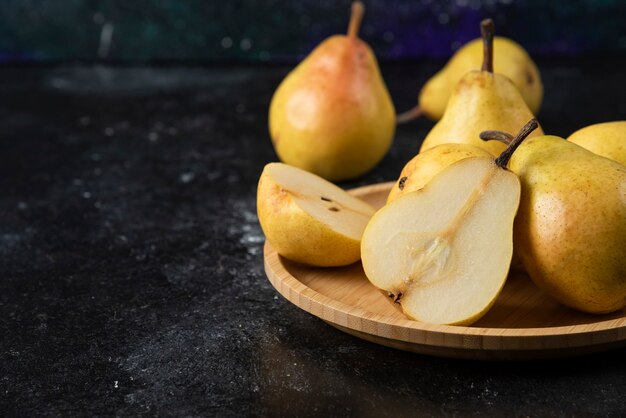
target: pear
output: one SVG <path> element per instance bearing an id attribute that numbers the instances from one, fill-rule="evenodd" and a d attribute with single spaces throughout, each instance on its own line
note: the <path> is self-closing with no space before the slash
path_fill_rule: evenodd
<path id="1" fill-rule="evenodd" d="M 257 194 L 257 209 L 259 221 L 267 239 L 279 254 L 293 261 L 315 266 L 339 266 L 354 263 L 360 259 L 360 241 L 364 228 L 375 211 L 373 207 L 320 177 L 301 169 L 281 163 L 271 163 L 266 165 L 260 177 Z"/>
<path id="2" fill-rule="evenodd" d="M 581 146 L 596 154 L 613 160 L 621 164 L 626 166 L 626 121 L 614 121 L 612 122 L 600 123 L 588 126 L 575 132 L 567 138 L 569 141 Z"/>
<path id="3" fill-rule="evenodd" d="M 533 137 L 524 142 L 512 156 L 508 167 L 521 178 L 521 201 L 514 227 L 515 247 L 527 271 L 534 282 L 548 294 L 569 307 L 590 313 L 607 313 L 626 307 L 626 167 L 614 161 L 597 155 L 574 143 L 555 136 Z M 488 131 L 480 135 L 485 139 L 495 138 Z"/>
<path id="4" fill-rule="evenodd" d="M 359 176 L 376 166 L 389 150 L 395 132 L 395 110 L 372 51 L 357 35 L 364 9 L 360 2 L 354 2 L 347 36 L 339 35 L 333 36 L 323 42 L 286 77 L 275 92 L 270 105 L 269 116 L 269 131 L 275 150 L 282 161 L 314 173 L 332 181 L 345 180 Z"/>
<path id="5" fill-rule="evenodd" d="M 388 203 L 403 195 L 422 188 L 437 174 L 445 168 L 455 162 L 465 158 L 474 157 L 489 157 L 492 155 L 484 150 L 475 146 L 467 144 L 456 144 L 445 143 L 436 146 L 418 154 L 405 165 L 397 182 L 391 190 L 386 202 Z"/>
<path id="6" fill-rule="evenodd" d="M 486 143 L 480 140 L 479 133 L 487 129 L 494 129 L 508 132 L 515 131 L 534 116 L 524 101 L 519 91 L 507 77 L 492 72 L 492 44 L 494 27 L 492 20 L 488 19 L 480 23 L 484 41 L 485 57 L 482 70 L 470 72 L 463 76 L 457 84 L 451 96 L 442 119 L 436 124 L 423 141 L 420 152 L 424 151 L 442 143 L 467 143 L 484 149 L 495 156 L 501 153 L 505 149 L 505 145 L 496 141 Z M 530 135 L 543 135 L 543 131 L 539 128 Z"/>
<path id="7" fill-rule="evenodd" d="M 407 122 L 423 114 L 429 118 L 436 121 L 442 117 L 455 86 L 462 77 L 469 72 L 480 68 L 483 57 L 483 50 L 481 38 L 468 42 L 455 53 L 442 70 L 429 79 L 420 91 L 416 107 L 398 116 L 398 123 Z M 517 43 L 510 39 L 502 37 L 494 37 L 494 48 L 496 52 L 494 60 L 494 71 L 505 76 L 511 80 L 519 90 L 525 102 L 533 114 L 537 113 L 541 106 L 543 95 L 543 87 L 538 69 L 528 53 Z"/>
<path id="8" fill-rule="evenodd" d="M 537 125 L 535 124 L 519 135 L 497 159 L 490 157 L 469 157 L 456 162 L 441 171 L 422 189 L 408 193 L 386 205 L 375 214 L 367 225 L 361 241 L 362 264 L 367 277 L 373 285 L 388 293 L 389 297 L 400 304 L 404 313 L 415 320 L 437 324 L 469 325 L 483 316 L 494 303 L 506 280 L 513 252 L 513 224 L 520 197 L 520 183 L 516 175 L 505 168 L 511 153 Z"/>

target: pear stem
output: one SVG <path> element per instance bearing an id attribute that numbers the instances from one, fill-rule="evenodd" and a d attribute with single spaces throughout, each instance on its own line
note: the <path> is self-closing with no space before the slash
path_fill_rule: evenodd
<path id="1" fill-rule="evenodd" d="M 514 152 L 528 136 L 531 132 L 535 130 L 539 125 L 537 120 L 533 118 L 527 123 L 522 128 L 508 145 L 506 149 L 495 159 L 495 163 L 501 168 L 506 169 L 509 160 Z M 497 138 L 488 138 L 482 134 L 488 134 L 493 131 L 483 131 L 480 135 L 481 139 L 485 140 L 492 139 L 499 139 Z M 503 132 L 494 131 L 505 135 L 506 137 L 507 134 Z"/>
<path id="2" fill-rule="evenodd" d="M 514 136 L 506 132 L 494 130 L 488 130 L 480 133 L 480 138 L 486 141 L 489 140 L 497 140 L 508 146 L 513 140 Z"/>
<path id="3" fill-rule="evenodd" d="M 418 118 L 419 117 L 423 114 L 423 110 L 420 106 L 419 104 L 414 107 L 413 108 L 398 115 L 397 114 L 396 120 L 397 124 L 403 124 L 411 121 Z"/>
<path id="4" fill-rule="evenodd" d="M 481 33 L 483 41 L 483 62 L 481 70 L 493 73 L 493 41 L 495 30 L 494 23 L 492 19 L 486 19 L 481 22 Z"/>
<path id="5" fill-rule="evenodd" d="M 358 33 L 360 28 L 365 9 L 363 3 L 360 1 L 354 1 L 352 4 L 350 22 L 349 20 L 349 25 L 347 33 L 348 37 L 353 39 L 358 37 Z"/>

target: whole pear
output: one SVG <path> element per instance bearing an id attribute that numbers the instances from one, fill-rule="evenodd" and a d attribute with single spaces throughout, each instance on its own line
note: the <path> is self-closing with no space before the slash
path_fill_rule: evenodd
<path id="1" fill-rule="evenodd" d="M 573 143 L 556 136 L 543 136 L 528 139 L 514 152 L 509 162 L 509 168 L 520 177 L 521 185 L 521 200 L 514 227 L 514 241 L 515 247 L 529 275 L 540 288 L 567 306 L 589 313 L 607 313 L 626 307 L 626 167 L 616 162 L 597 155 Z"/>
<path id="2" fill-rule="evenodd" d="M 388 203 L 404 195 L 413 191 L 422 189 L 432 178 L 445 168 L 454 163 L 460 160 L 471 157 L 491 157 L 491 154 L 484 150 L 475 146 L 467 144 L 455 144 L 447 143 L 436 146 L 418 154 L 405 165 L 398 180 L 391 190 L 386 203 Z"/>
<path id="3" fill-rule="evenodd" d="M 489 129 L 495 129 L 508 132 L 515 131 L 530 119 L 534 118 L 533 113 L 528 107 L 517 88 L 506 76 L 493 72 L 493 53 L 492 44 L 494 28 L 492 20 L 488 19 L 481 23 L 484 43 L 484 57 L 483 66 L 480 71 L 471 71 L 461 78 L 455 86 L 444 114 L 440 121 L 436 124 L 423 141 L 420 152 L 424 151 L 442 143 L 464 143 L 473 145 L 484 149 L 496 157 L 507 147 L 498 141 L 482 142 L 479 136 L 482 131 Z M 543 131 L 539 127 L 530 136 L 543 135 Z"/>
<path id="4" fill-rule="evenodd" d="M 395 129 L 395 110 L 372 51 L 357 35 L 364 8 L 360 2 L 355 1 L 347 37 L 343 35 L 333 36 L 323 42 L 286 77 L 275 92 L 270 105 L 269 116 L 269 131 L 275 150 L 282 161 L 314 173 L 332 181 L 344 180 L 360 176 L 374 167 L 384 157 L 391 145 Z"/>
<path id="5" fill-rule="evenodd" d="M 467 43 L 456 52 L 442 69 L 428 80 L 422 88 L 418 97 L 418 106 L 412 110 L 398 116 L 400 122 L 408 121 L 422 114 L 435 121 L 442 117 L 449 100 L 454 91 L 454 87 L 463 76 L 469 72 L 480 68 L 483 57 L 482 40 L 480 38 Z M 538 68 L 524 48 L 514 41 L 504 37 L 494 37 L 494 49 L 496 53 L 494 59 L 494 72 L 504 75 L 512 81 L 519 90 L 521 95 L 533 114 L 537 113 L 541 106 L 543 95 L 543 87 Z"/>
<path id="6" fill-rule="evenodd" d="M 575 132 L 566 139 L 581 146 L 596 154 L 616 161 L 626 166 L 626 121 L 614 121 L 590 125 Z"/>

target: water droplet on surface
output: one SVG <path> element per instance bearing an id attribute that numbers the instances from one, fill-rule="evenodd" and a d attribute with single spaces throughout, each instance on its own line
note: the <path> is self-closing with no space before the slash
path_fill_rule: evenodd
<path id="1" fill-rule="evenodd" d="M 195 178 L 195 174 L 191 172 L 185 172 L 187 173 L 183 173 L 179 176 L 179 180 L 183 183 L 185 184 L 189 183 Z"/>
<path id="2" fill-rule="evenodd" d="M 221 41 L 221 46 L 226 49 L 231 48 L 233 44 L 233 42 L 232 38 L 228 37 L 224 37 Z"/>
<path id="3" fill-rule="evenodd" d="M 241 40 L 240 45 L 241 50 L 246 51 L 250 50 L 252 46 L 252 40 L 249 39 L 249 38 L 245 38 Z"/>

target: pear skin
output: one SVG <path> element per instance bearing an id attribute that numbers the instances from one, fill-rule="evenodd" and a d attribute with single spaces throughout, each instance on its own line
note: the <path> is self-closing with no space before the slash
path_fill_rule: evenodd
<path id="1" fill-rule="evenodd" d="M 571 142 L 575 143 L 596 154 L 613 160 L 621 164 L 626 166 L 626 121 L 614 121 L 590 125 L 575 132 L 566 139 Z"/>
<path id="2" fill-rule="evenodd" d="M 626 306 L 626 167 L 614 161 L 597 155 L 571 142 L 555 136 L 532 137 L 522 144 L 510 159 L 509 168 L 520 177 L 521 185 L 521 200 L 514 227 L 515 247 L 527 271 L 535 283 L 548 294 L 567 306 L 589 313 L 606 313 L 618 310 Z"/>
<path id="3" fill-rule="evenodd" d="M 509 132 L 514 131 L 534 116 L 521 98 L 518 91 L 511 81 L 500 75 L 482 71 L 472 71 L 462 78 L 457 85 L 443 117 L 433 128 L 425 138 L 420 151 L 422 152 L 442 143 L 464 143 L 476 146 L 490 152 L 493 156 L 497 155 L 505 149 L 505 145 L 498 142 L 484 142 L 480 140 L 479 133 L 487 129 L 496 129 Z M 543 135 L 543 131 L 539 128 L 530 135 L 536 136 Z"/>
<path id="4" fill-rule="evenodd" d="M 275 149 L 281 161 L 314 173 L 332 181 L 337 181 L 358 177 L 376 166 L 389 150 L 395 131 L 395 110 L 381 74 L 374 54 L 368 45 L 356 36 L 358 26 L 353 13 L 349 34 L 333 36 L 323 42 L 285 78 L 276 91 L 271 101 L 269 113 L 269 131 Z"/>
<path id="5" fill-rule="evenodd" d="M 421 189 L 438 173 L 448 166 L 460 160 L 471 157 L 489 157 L 492 155 L 481 148 L 467 144 L 452 144 L 446 143 L 431 148 L 424 152 L 417 155 L 406 164 L 403 169 L 397 182 L 391 190 L 386 203 L 388 203 L 410 192 Z"/>
<path id="6" fill-rule="evenodd" d="M 475 39 L 458 50 L 444 67 L 444 68 L 427 81 L 420 92 L 418 100 L 423 113 L 432 120 L 439 120 L 443 115 L 447 104 L 456 84 L 466 73 L 480 68 L 483 57 L 482 39 Z M 540 76 L 539 70 L 527 52 L 518 44 L 510 39 L 502 37 L 494 37 L 494 72 L 504 75 L 512 81 L 519 90 L 525 102 L 534 115 L 540 110 L 543 96 L 543 87 Z"/>
<path id="7" fill-rule="evenodd" d="M 493 63 L 490 58 L 499 51 L 492 51 L 493 22 L 489 19 L 482 22 L 481 27 L 484 37 L 485 58 L 483 62 L 483 70 L 469 72 L 461 78 L 454 88 L 442 118 L 433 128 L 423 141 L 420 153 L 442 143 L 465 143 L 484 149 L 496 157 L 507 147 L 498 141 L 483 142 L 479 136 L 482 131 L 489 129 L 495 129 L 507 132 L 515 132 L 529 120 L 534 117 L 517 88 L 507 77 L 493 72 Z M 530 136 L 543 136 L 543 131 L 539 127 Z"/>

